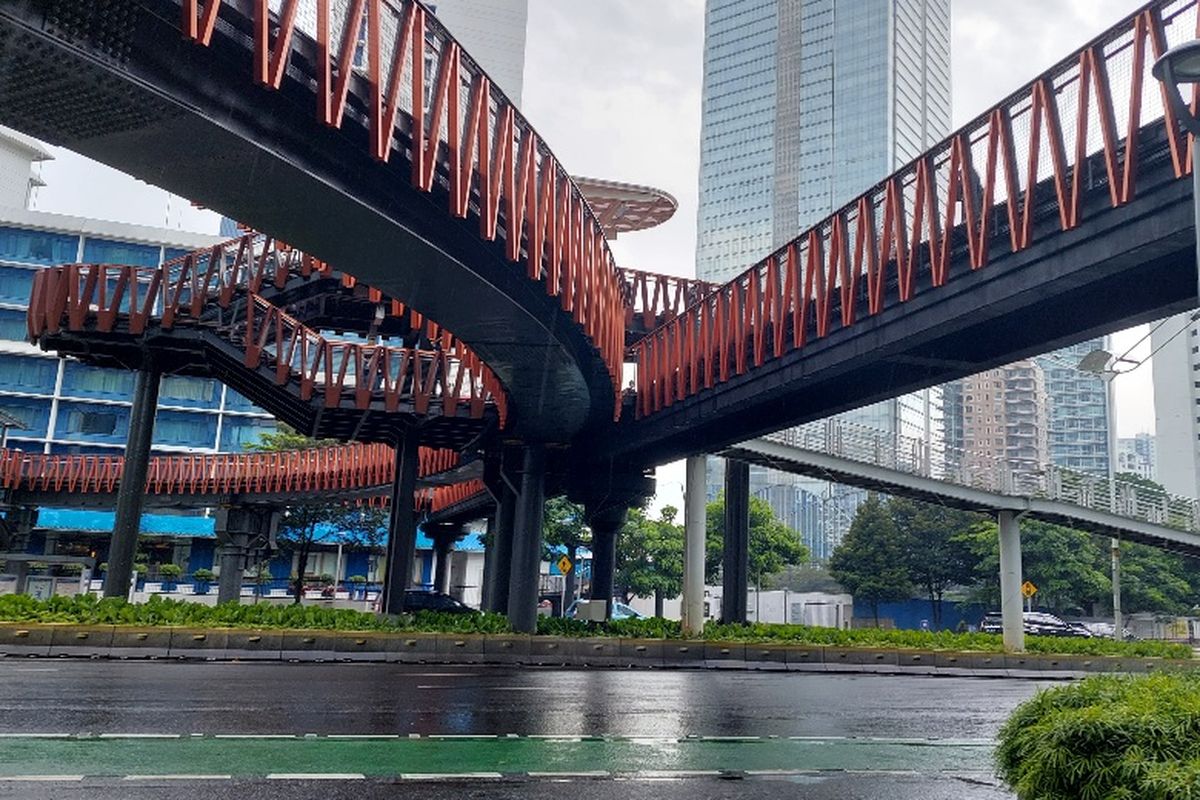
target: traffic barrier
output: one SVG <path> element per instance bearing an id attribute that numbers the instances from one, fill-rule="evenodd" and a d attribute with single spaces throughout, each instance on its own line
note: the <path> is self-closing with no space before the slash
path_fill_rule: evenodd
<path id="1" fill-rule="evenodd" d="M 663 666 L 673 668 L 705 668 L 705 642 L 701 640 L 686 640 L 684 641 L 670 641 L 664 642 L 663 653 Z"/>
<path id="2" fill-rule="evenodd" d="M 747 667 L 758 670 L 787 670 L 787 654 L 785 646 L 770 644 L 757 644 L 752 643 L 744 645 L 745 663 Z"/>
<path id="3" fill-rule="evenodd" d="M 287 661 L 333 661 L 336 657 L 336 635 L 328 632 L 287 630 L 282 633 L 280 652 L 280 659 Z"/>
<path id="4" fill-rule="evenodd" d="M 825 671 L 825 648 L 814 646 L 808 646 L 790 645 L 785 648 L 785 661 L 787 669 L 793 671 Z"/>
<path id="5" fill-rule="evenodd" d="M 44 626 L 16 624 L 12 625 L 0 626 L 0 655 L 9 656 L 48 656 L 50 652 L 53 628 Z"/>
<path id="6" fill-rule="evenodd" d="M 729 642 L 707 642 L 705 646 L 705 661 L 707 667 L 726 668 L 745 668 L 745 645 L 741 643 Z"/>
<path id="7" fill-rule="evenodd" d="M 435 661 L 437 656 L 436 643 L 436 636 L 432 634 L 400 634 L 393 637 L 387 646 L 387 661 L 405 663 L 425 663 Z"/>
<path id="8" fill-rule="evenodd" d="M 383 662 L 388 660 L 390 639 L 394 638 L 387 633 L 362 631 L 364 632 L 340 632 L 334 638 L 335 659 L 342 661 L 367 662 Z"/>
<path id="9" fill-rule="evenodd" d="M 206 660 L 219 660 L 225 658 L 228 632 L 220 629 L 206 629 L 172 628 L 169 649 L 169 657 L 183 659 Z"/>
<path id="10" fill-rule="evenodd" d="M 248 630 L 236 629 L 227 631 L 226 652 L 226 658 L 237 660 L 277 660 L 281 659 L 282 631 L 276 630 Z"/>
<path id="11" fill-rule="evenodd" d="M 111 648 L 115 626 L 111 625 L 99 626 L 56 626 L 50 629 L 51 637 L 49 655 L 54 656 L 97 658 L 107 656 Z"/>
<path id="12" fill-rule="evenodd" d="M 568 650 L 571 657 L 570 663 L 580 666 L 599 667 L 606 667 L 621 666 L 620 640 L 612 638 L 583 638 L 572 640 Z"/>
<path id="13" fill-rule="evenodd" d="M 564 665 L 572 662 L 573 655 L 568 645 L 572 644 L 572 640 L 556 637 L 532 637 L 530 644 L 530 662 L 536 665 Z"/>
<path id="14" fill-rule="evenodd" d="M 531 661 L 531 637 L 516 635 L 495 635 L 483 637 L 483 661 L 488 663 L 505 664 L 525 664 Z"/>
<path id="15" fill-rule="evenodd" d="M 1041 671 L 1041 663 L 1038 657 L 1034 655 L 1025 653 L 1010 653 L 1005 656 L 1006 669 L 1011 673 L 1021 673 L 1037 671 Z"/>
<path id="16" fill-rule="evenodd" d="M 665 660 L 665 647 L 667 643 L 663 640 L 631 639 L 620 639 L 619 644 L 619 659 L 622 666 L 627 665 L 637 667 L 663 667 Z"/>
<path id="17" fill-rule="evenodd" d="M 435 652 L 437 656 L 437 660 L 449 663 L 478 663 L 484 660 L 483 636 L 476 634 L 437 634 L 435 641 Z"/>
<path id="18" fill-rule="evenodd" d="M 165 658 L 169 656 L 172 629 L 148 627 L 144 628 L 119 626 L 114 629 L 111 647 L 109 653 L 110 657 L 125 659 L 142 659 Z"/>
<path id="19" fill-rule="evenodd" d="M 933 651 L 900 651 L 897 658 L 897 666 L 904 668 L 905 673 L 932 674 L 936 673 L 936 664 L 937 654 Z"/>

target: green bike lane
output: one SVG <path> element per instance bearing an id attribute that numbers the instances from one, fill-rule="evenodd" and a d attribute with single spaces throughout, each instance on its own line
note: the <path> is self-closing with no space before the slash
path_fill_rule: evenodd
<path id="1" fill-rule="evenodd" d="M 108 777 L 185 775 L 254 778 L 296 776 L 383 777 L 503 777 L 515 775 L 621 775 L 818 772 L 824 771 L 941 773 L 959 771 L 990 772 L 993 742 L 985 740 L 963 740 L 812 737 L 690 737 L 680 738 L 520 736 L 187 736 L 11 736 L 0 737 L 0 779 L 61 776 Z"/>

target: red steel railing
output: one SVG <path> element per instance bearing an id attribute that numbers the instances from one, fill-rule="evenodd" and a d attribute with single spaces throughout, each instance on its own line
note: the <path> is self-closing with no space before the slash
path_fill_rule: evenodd
<path id="1" fill-rule="evenodd" d="M 132 335 L 142 334 L 152 322 L 167 330 L 180 323 L 197 323 L 206 302 L 219 303 L 235 284 L 247 287 L 240 319 L 209 330 L 242 348 L 247 368 L 271 367 L 276 386 L 294 386 L 304 401 L 321 391 L 327 409 L 346 405 L 363 410 L 380 400 L 388 411 L 397 411 L 402 400 L 411 402 L 416 415 L 432 414 L 431 403 L 438 400 L 443 415 L 456 415 L 461 404 L 471 418 L 482 418 L 488 405 L 495 406 L 502 426 L 507 418 L 507 398 L 496 376 L 468 349 L 446 332 L 441 331 L 442 350 L 429 351 L 326 339 L 253 292 L 263 275 L 238 277 L 231 271 L 188 269 L 175 273 L 168 269 L 96 264 L 74 264 L 40 270 L 34 277 L 28 324 L 30 339 L 64 330 L 112 333 L 123 320 Z"/>
<path id="2" fill-rule="evenodd" d="M 607 366 L 614 388 L 614 417 L 620 416 L 625 314 L 619 274 L 600 225 L 576 185 L 532 127 L 426 8 L 413 0 L 283 0 L 276 15 L 267 0 L 237 3 L 220 0 L 182 0 L 182 29 L 185 36 L 199 46 L 211 45 L 219 14 L 240 17 L 247 5 L 254 35 L 251 79 L 268 89 L 280 89 L 290 66 L 303 71 L 308 60 L 291 56 L 302 48 L 315 53 L 315 113 L 322 124 L 342 128 L 354 74 L 366 81 L 366 96 L 358 98 L 369 120 L 371 154 L 382 162 L 411 153 L 411 183 L 422 191 L 431 192 L 436 180 L 449 188 L 449 214 L 460 219 L 478 212 L 481 238 L 493 242 L 503 231 L 508 261 L 523 264 L 528 279 L 544 282 L 544 288 L 585 331 Z"/>
<path id="3" fill-rule="evenodd" d="M 153 495 L 298 494 L 329 493 L 380 488 L 386 493 L 394 480 L 394 448 L 383 444 L 351 444 L 281 452 L 203 455 L 176 455 L 151 458 L 145 493 Z M 31 492 L 112 493 L 118 489 L 124 465 L 123 456 L 33 454 L 14 450 L 0 450 L 0 489 Z M 419 451 L 419 476 L 432 477 L 459 466 L 459 455 L 452 450 L 421 447 Z"/>
<path id="4" fill-rule="evenodd" d="M 1190 174 L 1191 139 L 1184 134 L 1165 100 L 1164 89 L 1148 74 L 1153 61 L 1175 43 L 1200 35 L 1196 0 L 1154 0 L 893 175 L 639 341 L 635 347 L 639 417 L 651 414 L 830 334 L 834 327 L 851 328 L 859 317 L 879 314 L 893 293 L 904 304 L 918 291 L 935 290 L 959 273 L 987 268 L 992 248 L 1019 252 L 1033 243 L 1035 211 L 1051 203 L 1061 232 L 1081 224 L 1082 196 L 1092 182 L 1105 183 L 1112 208 L 1129 203 L 1137 193 L 1139 139 L 1147 122 L 1163 116 L 1175 178 Z M 965 258 L 955 257 L 953 233 L 965 230 Z M 1007 236 L 997 229 L 996 217 L 1007 218 Z M 929 275 L 929 284 L 918 288 L 916 276 Z M 1088 167 L 1099 163 L 1098 176 Z"/>
<path id="5" fill-rule="evenodd" d="M 644 331 L 650 331 L 673 319 L 704 296 L 718 288 L 719 284 L 705 281 L 631 269 L 620 269 L 626 308 L 626 329 L 638 327 Z"/>

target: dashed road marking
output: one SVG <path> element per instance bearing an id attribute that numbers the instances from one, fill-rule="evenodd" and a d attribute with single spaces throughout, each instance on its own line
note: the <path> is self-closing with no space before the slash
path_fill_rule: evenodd
<path id="1" fill-rule="evenodd" d="M 266 780 L 365 780 L 365 774 L 361 773 L 271 773 L 266 775 Z"/>
<path id="2" fill-rule="evenodd" d="M 463 773 L 404 773 L 400 776 L 402 780 L 421 781 L 445 781 L 468 780 L 497 780 L 505 778 L 500 772 L 465 772 Z"/>
<path id="3" fill-rule="evenodd" d="M 0 776 L 0 782 L 80 782 L 84 780 L 84 775 L 24 775 L 20 776 Z"/>
<path id="4" fill-rule="evenodd" d="M 177 781 L 199 781 L 232 780 L 232 774 L 164 774 L 160 775 L 127 775 L 122 779 L 126 781 L 149 781 L 154 780 Z"/>

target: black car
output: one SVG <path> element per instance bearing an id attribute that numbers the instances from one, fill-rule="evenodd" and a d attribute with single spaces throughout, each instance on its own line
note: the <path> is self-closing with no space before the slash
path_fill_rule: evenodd
<path id="1" fill-rule="evenodd" d="M 1023 612 L 1023 625 L 1025 634 L 1033 636 L 1051 636 L 1089 638 L 1093 635 L 1082 625 L 1068 623 L 1054 615 L 1041 612 Z M 1002 616 L 1000 612 L 988 612 L 981 621 L 980 630 L 985 633 L 999 634 L 1003 632 Z"/>
<path id="2" fill-rule="evenodd" d="M 442 593 L 419 590 L 409 590 L 405 592 L 404 611 L 408 613 L 415 613 L 419 611 L 431 611 L 456 614 L 473 614 L 479 612 L 450 596 Z"/>

